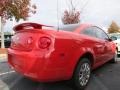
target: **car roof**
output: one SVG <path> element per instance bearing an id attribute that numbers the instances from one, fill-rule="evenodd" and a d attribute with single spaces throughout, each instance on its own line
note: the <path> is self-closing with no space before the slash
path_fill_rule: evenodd
<path id="1" fill-rule="evenodd" d="M 62 25 L 56 28 L 56 27 L 54 28 L 61 30 L 69 31 L 76 32 L 81 30 L 82 29 L 92 26 L 91 24 L 70 24 L 66 25 Z"/>

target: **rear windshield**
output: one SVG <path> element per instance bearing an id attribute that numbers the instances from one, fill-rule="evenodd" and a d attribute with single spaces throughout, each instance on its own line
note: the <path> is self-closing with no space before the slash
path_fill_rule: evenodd
<path id="1" fill-rule="evenodd" d="M 56 27 L 55 28 L 57 29 L 67 31 L 73 32 L 75 30 L 81 25 L 79 24 L 72 24 L 68 25 L 64 25 L 59 27 L 60 28 Z"/>

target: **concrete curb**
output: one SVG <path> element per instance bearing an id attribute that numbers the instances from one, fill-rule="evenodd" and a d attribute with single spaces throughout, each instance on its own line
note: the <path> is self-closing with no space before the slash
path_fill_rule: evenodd
<path id="1" fill-rule="evenodd" d="M 7 56 L 7 54 L 0 54 L 0 58 L 6 58 Z"/>
<path id="2" fill-rule="evenodd" d="M 7 60 L 7 54 L 0 54 L 0 62 L 8 61 Z"/>

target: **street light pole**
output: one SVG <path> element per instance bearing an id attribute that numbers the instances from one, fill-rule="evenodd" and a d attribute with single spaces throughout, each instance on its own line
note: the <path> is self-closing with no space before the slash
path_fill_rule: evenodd
<path id="1" fill-rule="evenodd" d="M 1 48 L 5 48 L 4 41 L 4 33 L 3 28 L 2 19 L 0 15 L 0 26 L 1 38 Z"/>

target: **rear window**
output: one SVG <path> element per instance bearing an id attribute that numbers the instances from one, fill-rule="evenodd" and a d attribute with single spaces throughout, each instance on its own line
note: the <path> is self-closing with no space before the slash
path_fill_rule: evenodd
<path id="1" fill-rule="evenodd" d="M 59 30 L 68 31 L 72 32 L 77 29 L 80 25 L 81 24 L 68 24 L 70 25 L 65 25 L 58 27 L 55 28 L 58 29 L 59 27 Z"/>

